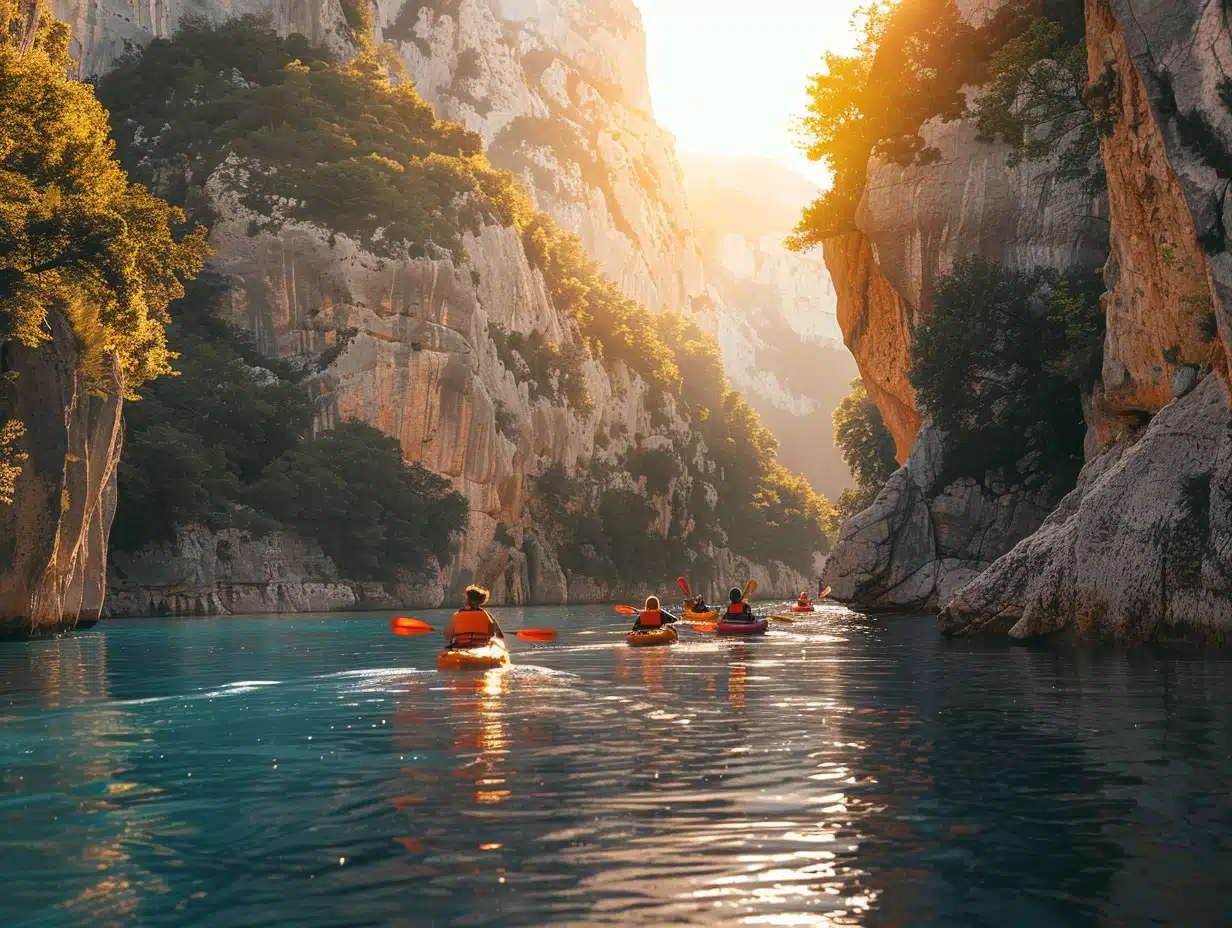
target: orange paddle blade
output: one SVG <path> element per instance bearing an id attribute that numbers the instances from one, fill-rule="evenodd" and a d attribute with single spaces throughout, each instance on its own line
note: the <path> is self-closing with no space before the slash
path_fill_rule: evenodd
<path id="1" fill-rule="evenodd" d="M 396 634 L 406 636 L 428 634 L 434 632 L 434 628 L 418 619 L 407 617 L 395 617 L 392 622 L 392 631 Z"/>
<path id="2" fill-rule="evenodd" d="M 549 628 L 531 628 L 517 631 L 515 636 L 521 639 L 533 641 L 553 641 L 557 636 L 557 630 Z"/>
<path id="3" fill-rule="evenodd" d="M 827 585 L 819 594 L 819 598 L 823 598 L 829 595 L 831 591 L 832 587 Z"/>
<path id="4" fill-rule="evenodd" d="M 626 615 L 636 615 L 640 614 L 640 610 L 630 606 L 624 605 L 616 605 L 614 608 L 618 613 Z"/>
<path id="5" fill-rule="evenodd" d="M 677 578 L 677 582 L 685 597 L 690 597 L 691 595 L 689 584 L 683 576 Z"/>

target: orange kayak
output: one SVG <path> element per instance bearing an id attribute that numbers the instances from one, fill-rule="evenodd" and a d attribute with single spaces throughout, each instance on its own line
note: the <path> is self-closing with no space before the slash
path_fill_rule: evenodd
<path id="1" fill-rule="evenodd" d="M 674 628 L 670 626 L 662 626 L 658 628 L 630 631 L 626 638 L 628 645 L 636 647 L 671 644 L 677 641 L 678 636 Z"/>
<path id="2" fill-rule="evenodd" d="M 686 609 L 682 614 L 681 619 L 688 622 L 700 622 L 707 623 L 715 621 L 719 615 L 719 611 L 717 610 L 698 612 Z"/>
<path id="3" fill-rule="evenodd" d="M 438 670 L 445 671 L 487 670 L 510 664 L 509 656 L 505 644 L 499 640 L 493 640 L 488 645 L 471 648 L 449 648 L 441 652 L 438 658 Z"/>
<path id="4" fill-rule="evenodd" d="M 815 607 L 811 604 L 807 606 L 802 606 L 798 604 L 794 604 L 791 608 L 791 612 L 811 612 L 815 611 Z"/>

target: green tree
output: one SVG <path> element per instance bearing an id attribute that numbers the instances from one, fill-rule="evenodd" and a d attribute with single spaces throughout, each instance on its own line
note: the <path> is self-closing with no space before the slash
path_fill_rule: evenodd
<path id="1" fill-rule="evenodd" d="M 145 382 L 171 370 L 164 334 L 167 303 L 182 294 L 182 283 L 201 267 L 206 247 L 200 230 L 177 236 L 183 216 L 139 185 L 131 184 L 113 156 L 107 117 L 88 84 L 69 79 L 68 28 L 36 4 L 0 0 L 0 207 L 0 343 L 11 339 L 34 349 L 48 338 L 48 315 L 55 313 L 68 320 L 77 338 L 81 371 L 93 387 L 102 388 L 113 357 L 122 372 L 129 397 Z M 9 396 L 0 397 L 0 501 L 10 502 L 25 455 L 20 449 L 26 425 L 5 414 Z M 3 393 L 20 387 L 8 377 Z"/>
<path id="2" fill-rule="evenodd" d="M 1102 289 L 1095 273 L 1074 271 L 1064 276 L 1050 269 L 1008 270 L 990 260 L 966 259 L 956 263 L 951 274 L 939 280 L 934 293 L 934 313 L 914 334 L 910 378 L 922 407 L 948 437 L 946 466 L 949 477 L 970 476 L 982 481 L 991 470 L 1010 483 L 1060 490 L 1071 488 L 1081 465 L 1085 428 L 1080 397 L 1098 371 L 1093 345 L 1102 339 L 1103 316 L 1097 295 Z"/>
<path id="3" fill-rule="evenodd" d="M 361 579 L 383 579 L 400 570 L 422 572 L 431 557 L 442 563 L 452 554 L 454 537 L 465 530 L 468 507 L 465 498 L 446 480 L 417 463 L 406 465 L 398 441 L 365 424 L 350 420 L 295 447 L 274 461 L 250 493 L 251 503 L 302 535 L 316 539 L 345 575 Z"/>
<path id="4" fill-rule="evenodd" d="M 851 381 L 851 391 L 833 412 L 834 439 L 855 482 L 855 487 L 844 492 L 837 506 L 839 519 L 845 520 L 870 505 L 889 477 L 898 467 L 893 438 L 884 424 L 879 410 L 866 391 L 861 377 Z"/>

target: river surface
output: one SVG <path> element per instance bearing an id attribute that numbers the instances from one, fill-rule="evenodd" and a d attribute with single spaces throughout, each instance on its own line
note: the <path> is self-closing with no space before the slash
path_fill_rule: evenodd
<path id="1" fill-rule="evenodd" d="M 562 632 L 551 645 L 513 641 L 515 667 L 485 674 L 438 674 L 436 638 L 391 636 L 387 615 L 116 621 L 62 640 L 0 644 L 0 922 L 7 926 L 108 925 L 640 925 L 1099 926 L 1232 924 L 1232 659 L 1196 651 L 1085 649 L 944 641 L 930 618 L 866 618 L 836 609 L 746 643 L 685 631 L 674 648 L 630 649 L 623 644 L 624 620 L 599 607 L 499 611 L 504 628 L 549 624 Z M 444 613 L 418 613 L 440 627 Z"/>

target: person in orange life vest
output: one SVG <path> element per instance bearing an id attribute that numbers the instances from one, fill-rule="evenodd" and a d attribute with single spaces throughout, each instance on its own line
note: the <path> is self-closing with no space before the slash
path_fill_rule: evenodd
<path id="1" fill-rule="evenodd" d="M 807 592 L 801 592 L 799 598 L 798 605 L 802 607 L 806 607 L 810 605 L 809 598 Z"/>
<path id="2" fill-rule="evenodd" d="M 477 585 L 471 585 L 466 588 L 464 605 L 451 618 L 443 630 L 443 634 L 451 647 L 479 647 L 487 645 L 493 637 L 504 641 L 504 635 L 498 624 L 484 608 L 489 598 L 489 591 Z"/>
<path id="3" fill-rule="evenodd" d="M 633 626 L 634 629 L 657 628 L 663 625 L 675 623 L 679 619 L 662 609 L 658 597 L 654 595 L 647 597 L 643 611 L 639 615 Z"/>
<path id="4" fill-rule="evenodd" d="M 704 613 L 709 611 L 703 597 L 698 596 L 687 602 L 690 611 L 697 613 Z"/>
<path id="5" fill-rule="evenodd" d="M 729 592 L 730 603 L 723 618 L 725 622 L 732 622 L 739 623 L 744 622 L 751 623 L 756 622 L 757 618 L 748 602 L 743 599 L 743 591 L 738 588 L 732 588 Z"/>

